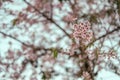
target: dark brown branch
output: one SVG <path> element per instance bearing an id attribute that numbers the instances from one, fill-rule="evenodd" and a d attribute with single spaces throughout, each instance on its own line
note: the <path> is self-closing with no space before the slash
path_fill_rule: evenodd
<path id="1" fill-rule="evenodd" d="M 116 27 L 118 28 L 114 29 L 111 31 L 101 36 L 96 39 L 94 39 L 91 43 L 90 42 L 86 48 L 87 49 L 90 45 L 99 40 L 115 32 L 120 30 L 120 27 Z"/>
<path id="2" fill-rule="evenodd" d="M 16 38 L 12 36 L 1 31 L 0 32 L 0 33 L 4 35 L 5 36 L 9 37 L 13 39 L 26 46 L 27 47 L 32 47 L 32 45 L 29 45 Z"/>
<path id="3" fill-rule="evenodd" d="M 117 28 L 103 35 L 96 39 L 96 41 L 107 36 L 108 35 L 112 34 L 113 32 L 118 31 L 120 30 L 120 27 L 117 27 Z"/>
<path id="4" fill-rule="evenodd" d="M 43 13 L 41 12 L 35 7 L 25 0 L 23 1 L 30 6 L 37 12 L 42 15 L 42 16 L 48 20 L 53 23 L 61 30 L 71 39 L 70 35 L 59 25 L 52 19 L 47 16 Z"/>
<path id="5" fill-rule="evenodd" d="M 52 49 L 53 48 L 48 48 L 40 47 L 36 47 L 33 45 L 29 45 L 24 42 L 23 42 L 20 40 L 12 36 L 1 31 L 0 32 L 1 34 L 15 40 L 23 45 L 32 49 L 33 49 L 34 52 L 43 50 L 46 51 L 51 51 Z M 63 52 L 62 49 L 60 49 L 54 48 L 59 52 Z"/>

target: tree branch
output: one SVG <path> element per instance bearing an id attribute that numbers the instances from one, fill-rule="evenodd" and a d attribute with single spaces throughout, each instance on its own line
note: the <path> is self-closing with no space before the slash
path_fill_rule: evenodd
<path id="1" fill-rule="evenodd" d="M 86 49 L 95 42 L 111 34 L 115 32 L 120 30 L 120 27 L 116 27 L 118 28 L 114 29 L 111 31 L 101 36 L 94 40 L 90 43 L 87 45 Z"/>
<path id="2" fill-rule="evenodd" d="M 26 46 L 27 47 L 32 47 L 32 45 L 29 45 L 16 38 L 12 36 L 1 31 L 0 32 L 0 33 L 8 37 L 13 39 Z"/>
<path id="3" fill-rule="evenodd" d="M 36 47 L 33 45 L 29 45 L 14 37 L 1 31 L 0 32 L 1 34 L 13 39 L 25 46 L 30 48 L 33 49 L 34 52 L 43 50 L 46 51 L 50 51 L 54 48 L 49 48 L 40 47 Z M 61 50 L 63 49 L 57 48 L 55 48 L 58 52 L 62 52 L 65 53 Z M 44 55 L 45 54 L 41 54 L 40 56 Z"/>
<path id="4" fill-rule="evenodd" d="M 70 35 L 60 26 L 52 19 L 47 16 L 43 13 L 41 12 L 35 7 L 31 4 L 25 0 L 23 0 L 24 2 L 30 6 L 37 12 L 43 16 L 45 18 L 56 25 L 59 29 L 63 31 L 67 36 L 68 37 L 71 39 Z"/>

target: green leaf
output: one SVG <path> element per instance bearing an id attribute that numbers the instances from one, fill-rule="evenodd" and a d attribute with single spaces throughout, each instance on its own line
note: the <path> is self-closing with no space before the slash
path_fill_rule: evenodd
<path id="1" fill-rule="evenodd" d="M 18 19 L 14 19 L 12 22 L 12 25 L 15 26 L 17 21 L 18 21 Z"/>
<path id="2" fill-rule="evenodd" d="M 46 77 L 44 73 L 43 72 L 42 80 L 46 80 Z"/>
<path id="3" fill-rule="evenodd" d="M 55 59 L 58 55 L 58 51 L 54 48 L 53 47 L 52 52 Z"/>
<path id="4" fill-rule="evenodd" d="M 90 18 L 90 22 L 97 23 L 97 15 L 91 15 Z"/>
<path id="5" fill-rule="evenodd" d="M 98 59 L 99 53 L 99 51 L 97 47 L 96 46 L 95 52 L 94 52 L 96 56 L 97 60 Z"/>
<path id="6" fill-rule="evenodd" d="M 75 43 L 75 39 L 73 38 L 72 37 L 72 42 Z"/>

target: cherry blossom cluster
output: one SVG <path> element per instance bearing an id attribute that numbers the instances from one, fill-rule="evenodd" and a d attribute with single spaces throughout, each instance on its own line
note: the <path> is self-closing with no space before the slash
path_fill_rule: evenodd
<path id="1" fill-rule="evenodd" d="M 88 42 L 90 42 L 93 36 L 93 34 L 91 30 L 90 29 L 91 27 L 89 22 L 87 21 L 85 22 L 81 22 L 78 24 L 74 24 L 74 26 L 73 39 L 74 37 L 76 41 L 77 40 L 83 43 Z"/>

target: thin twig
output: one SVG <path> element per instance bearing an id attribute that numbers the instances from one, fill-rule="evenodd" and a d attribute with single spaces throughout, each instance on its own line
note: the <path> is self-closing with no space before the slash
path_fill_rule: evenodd
<path id="1" fill-rule="evenodd" d="M 95 42 L 111 34 L 115 32 L 120 30 L 120 27 L 116 27 L 118 28 L 114 29 L 111 31 L 99 37 L 100 38 L 95 39 L 90 43 L 88 45 L 86 48 L 86 49 Z"/>
<path id="2" fill-rule="evenodd" d="M 26 46 L 27 47 L 32 47 L 32 45 L 29 45 L 16 38 L 12 36 L 1 31 L 0 32 L 0 33 L 8 37 L 13 39 Z"/>

